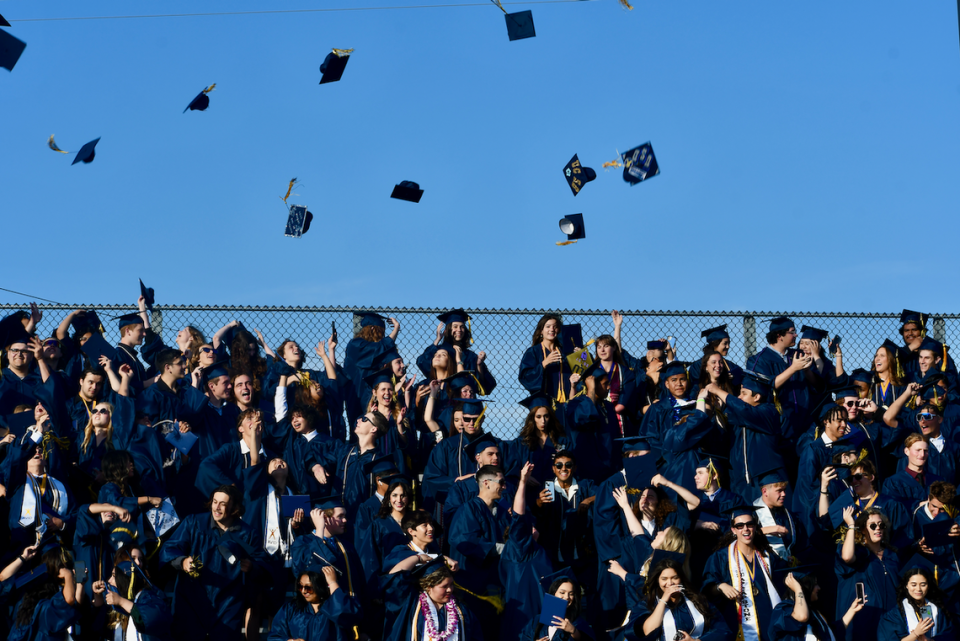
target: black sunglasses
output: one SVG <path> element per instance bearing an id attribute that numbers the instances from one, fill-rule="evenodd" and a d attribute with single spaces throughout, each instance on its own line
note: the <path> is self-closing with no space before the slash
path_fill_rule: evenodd
<path id="1" fill-rule="evenodd" d="M 574 463 L 570 462 L 555 462 L 553 466 L 557 469 L 574 469 Z"/>
<path id="2" fill-rule="evenodd" d="M 360 417 L 360 422 L 371 422 L 369 418 L 365 415 Z"/>
<path id="3" fill-rule="evenodd" d="M 746 522 L 736 523 L 732 525 L 732 529 L 739 530 L 746 528 L 755 529 L 757 524 L 753 521 Z"/>
<path id="4" fill-rule="evenodd" d="M 204 353 L 212 353 L 216 350 L 210 347 L 202 347 L 201 346 L 200 351 Z"/>
<path id="5" fill-rule="evenodd" d="M 301 584 L 298 585 L 300 591 L 308 593 L 310 593 L 314 592 L 312 585 L 306 584 L 307 585 Z"/>
<path id="6" fill-rule="evenodd" d="M 851 475 L 851 478 L 855 481 L 859 481 L 863 479 L 864 475 L 865 474 L 860 473 L 855 474 Z"/>
<path id="7" fill-rule="evenodd" d="M 874 522 L 875 523 L 870 523 L 868 526 L 871 531 L 881 530 L 885 530 L 887 525 L 881 522 L 880 523 Z"/>
<path id="8" fill-rule="evenodd" d="M 99 408 L 91 411 L 91 414 L 102 414 L 109 415 L 110 413 L 108 409 L 104 408 Z"/>

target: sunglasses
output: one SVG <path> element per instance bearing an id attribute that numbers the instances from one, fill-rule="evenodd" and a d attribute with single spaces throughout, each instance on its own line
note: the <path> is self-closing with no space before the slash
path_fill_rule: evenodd
<path id="1" fill-rule="evenodd" d="M 359 419 L 360 422 L 371 422 L 369 418 L 368 417 L 364 415 L 365 416 L 361 416 Z"/>
<path id="2" fill-rule="evenodd" d="M 932 413 L 926 412 L 922 412 L 917 414 L 917 419 L 920 420 L 931 420 L 936 416 Z"/>
<path id="3" fill-rule="evenodd" d="M 201 347 L 200 350 L 203 353 L 212 353 L 216 350 L 210 347 Z"/>
<path id="4" fill-rule="evenodd" d="M 736 530 L 741 530 L 745 528 L 755 529 L 757 524 L 753 521 L 746 522 L 736 523 L 732 525 L 732 528 Z"/>
<path id="5" fill-rule="evenodd" d="M 871 531 L 881 530 L 885 530 L 887 525 L 881 522 L 879 523 L 875 522 L 869 524 L 868 527 Z"/>
<path id="6" fill-rule="evenodd" d="M 557 462 L 553 464 L 555 468 L 560 470 L 565 469 L 574 469 L 574 463 L 570 462 Z"/>
<path id="7" fill-rule="evenodd" d="M 844 403 L 844 407 L 851 408 L 855 406 L 856 405 L 856 401 L 848 401 Z"/>
<path id="8" fill-rule="evenodd" d="M 61 344 L 59 340 L 55 339 L 49 339 L 44 341 L 42 344 L 45 347 L 49 347 L 53 346 L 60 347 Z"/>
<path id="9" fill-rule="evenodd" d="M 110 413 L 109 409 L 103 408 L 99 408 L 91 411 L 91 414 L 100 414 L 109 415 Z"/>
<path id="10" fill-rule="evenodd" d="M 300 591 L 307 593 L 313 593 L 314 591 L 312 585 L 308 584 L 299 584 L 298 586 Z"/>
<path id="11" fill-rule="evenodd" d="M 855 474 L 852 474 L 851 477 L 854 481 L 858 481 L 858 482 L 863 479 L 864 475 L 865 474 L 859 473 Z"/>

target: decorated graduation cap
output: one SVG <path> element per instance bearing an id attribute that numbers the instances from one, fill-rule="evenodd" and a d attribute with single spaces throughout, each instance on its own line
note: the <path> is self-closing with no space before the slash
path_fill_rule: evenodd
<path id="1" fill-rule="evenodd" d="M 647 350 L 663 350 L 667 347 L 667 342 L 659 340 L 652 341 L 647 341 Z"/>
<path id="2" fill-rule="evenodd" d="M 319 84 L 324 84 L 332 82 L 336 82 L 341 79 L 350 56 L 354 49 L 338 49 L 334 48 L 325 58 L 320 66 L 319 71 L 323 74 Z"/>
<path id="3" fill-rule="evenodd" d="M 468 457 L 472 459 L 485 450 L 492 447 L 500 448 L 500 446 L 496 438 L 488 433 L 483 433 L 465 446 L 464 449 Z"/>
<path id="4" fill-rule="evenodd" d="M 596 172 L 591 168 L 582 166 L 576 153 L 571 160 L 564 166 L 563 170 L 564 176 L 574 196 L 576 196 L 585 184 L 596 179 Z"/>
<path id="5" fill-rule="evenodd" d="M 904 309 L 900 316 L 900 321 L 901 327 L 908 323 L 913 323 L 918 325 L 921 329 L 925 329 L 929 318 L 928 314 L 911 310 Z"/>
<path id="6" fill-rule="evenodd" d="M 723 323 L 723 325 L 705 330 L 701 332 L 701 337 L 705 338 L 708 343 L 713 342 L 718 342 L 724 339 L 730 339 L 730 334 L 726 331 L 727 325 Z"/>
<path id="7" fill-rule="evenodd" d="M 857 368 L 851 372 L 850 377 L 851 382 L 862 382 L 868 384 L 872 384 L 873 377 L 871 372 L 865 369 L 861 368 Z"/>
<path id="8" fill-rule="evenodd" d="M 621 155 L 623 166 L 623 180 L 632 186 L 659 174 L 659 167 L 653 151 L 651 142 L 647 142 L 626 152 Z"/>
<path id="9" fill-rule="evenodd" d="M 93 333 L 81 347 L 81 351 L 86 355 L 92 365 L 99 367 L 99 360 L 101 356 L 105 356 L 112 361 L 116 362 L 118 358 L 117 348 L 109 344 L 99 332 L 94 331 Z"/>
<path id="10" fill-rule="evenodd" d="M 194 110 L 203 111 L 207 109 L 210 102 L 209 93 L 214 90 L 216 83 L 214 83 L 200 92 L 187 106 L 182 113 L 185 113 L 189 110 L 193 111 Z"/>
<path id="11" fill-rule="evenodd" d="M 360 324 L 361 328 L 371 326 L 376 327 L 385 328 L 385 323 L 386 317 L 371 311 L 361 311 L 363 312 L 358 312 L 354 315 L 360 318 Z"/>
<path id="12" fill-rule="evenodd" d="M 101 138 L 98 138 L 83 145 L 73 160 L 72 165 L 76 164 L 80 162 L 87 164 L 93 161 L 95 157 L 95 148 Z"/>
<path id="13" fill-rule="evenodd" d="M 793 320 L 788 317 L 782 316 L 771 319 L 769 322 L 769 330 L 772 332 L 781 332 L 789 330 L 791 328 L 795 327 Z"/>
<path id="14" fill-rule="evenodd" d="M 393 384 L 393 373 L 391 368 L 385 368 L 364 377 L 364 381 L 372 390 L 382 383 Z"/>
<path id="15" fill-rule="evenodd" d="M 575 243 L 580 239 L 585 238 L 585 228 L 582 213 L 567 215 L 559 220 L 559 225 L 561 232 L 567 235 L 567 240 L 556 243 L 558 245 L 567 245 Z"/>
<path id="16" fill-rule="evenodd" d="M 687 371 L 683 362 L 675 360 L 663 367 L 660 374 L 660 380 L 664 381 L 672 376 L 681 375 L 687 375 Z"/>
<path id="17" fill-rule="evenodd" d="M 549 395 L 542 392 L 537 392 L 519 401 L 520 405 L 530 410 L 540 407 L 552 407 L 552 400 Z"/>
<path id="18" fill-rule="evenodd" d="M 402 200 L 415 203 L 419 203 L 424 192 L 416 182 L 404 180 L 395 186 L 391 194 L 391 198 Z"/>
<path id="19" fill-rule="evenodd" d="M 801 339 L 813 340 L 817 342 L 821 342 L 828 337 L 828 332 L 824 330 L 805 325 L 803 325 L 801 329 Z"/>
<path id="20" fill-rule="evenodd" d="M 572 571 L 568 568 L 563 568 L 549 575 L 542 576 L 539 578 L 539 582 L 544 594 L 549 594 L 550 587 L 557 581 L 566 582 L 570 582 L 575 585 L 579 585 Z"/>
<path id="21" fill-rule="evenodd" d="M 629 487 L 628 492 L 637 493 L 650 486 L 652 479 L 658 472 L 656 465 L 656 458 L 650 455 L 627 458 L 623 459 L 624 468 L 626 475 L 626 485 Z"/>
<path id="22" fill-rule="evenodd" d="M 128 326 L 138 324 L 143 324 L 143 320 L 139 312 L 135 312 L 133 313 L 124 314 L 117 317 L 118 323 L 118 328 L 121 329 Z"/>
<path id="23" fill-rule="evenodd" d="M 115 521 L 110 528 L 109 538 L 109 542 L 113 550 L 116 552 L 122 549 L 135 546 L 137 538 L 136 526 L 132 527 L 128 524 L 121 521 Z"/>
<path id="24" fill-rule="evenodd" d="M 0 67 L 6 68 L 8 71 L 12 71 L 26 47 L 26 43 L 9 34 L 9 33 L 0 29 Z"/>
<path id="25" fill-rule="evenodd" d="M 313 214 L 307 210 L 307 206 L 299 205 L 290 205 L 288 209 L 288 215 L 285 228 L 284 235 L 290 237 L 299 238 L 308 231 L 313 219 Z"/>
<path id="26" fill-rule="evenodd" d="M 155 293 L 153 288 L 149 288 L 144 285 L 142 279 L 138 279 L 140 287 L 141 295 L 145 300 L 145 304 L 147 308 L 152 308 L 155 302 Z"/>

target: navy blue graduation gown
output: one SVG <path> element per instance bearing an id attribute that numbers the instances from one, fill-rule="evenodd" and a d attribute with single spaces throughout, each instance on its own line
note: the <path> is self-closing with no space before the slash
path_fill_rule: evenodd
<path id="1" fill-rule="evenodd" d="M 901 470 L 884 481 L 882 487 L 884 493 L 900 501 L 907 512 L 912 514 L 920 502 L 927 500 L 930 486 L 936 481 L 943 480 L 929 472 L 924 472 L 923 477 L 924 481 L 922 484 L 911 476 L 906 470 Z"/>
<path id="2" fill-rule="evenodd" d="M 145 366 L 141 361 L 136 348 L 121 344 L 116 345 L 117 358 L 113 365 L 117 370 L 123 365 L 128 365 L 132 369 L 131 386 L 131 392 L 136 395 L 140 393 L 144 388 L 144 384 L 147 379 L 147 374 Z M 152 330 L 145 331 L 152 333 Z"/>
<path id="3" fill-rule="evenodd" d="M 190 421 L 193 416 L 198 415 L 209 402 L 206 396 L 197 389 L 191 386 L 179 385 L 175 392 L 161 380 L 141 392 L 136 401 L 138 410 L 150 416 L 152 422 L 156 423 L 163 420 L 176 420 L 183 417 Z M 212 452 L 217 448 L 211 448 L 206 451 Z"/>
<path id="4" fill-rule="evenodd" d="M 89 600 L 93 600 L 93 593 L 92 586 L 95 581 L 108 580 L 113 570 L 113 551 L 109 541 L 109 531 L 105 528 L 100 514 L 90 514 L 88 505 L 84 505 L 78 512 L 73 540 L 73 553 L 75 561 L 83 562 L 88 570 L 88 579 L 84 584 L 84 592 Z"/>
<path id="5" fill-rule="evenodd" d="M 34 389 L 43 383 L 38 370 L 35 366 L 28 371 L 26 376 L 22 379 L 7 366 L 0 371 L 0 414 L 11 414 L 16 406 L 23 404 L 33 405 L 37 399 Z"/>
<path id="6" fill-rule="evenodd" d="M 420 641 L 424 639 L 425 620 L 419 599 L 420 593 L 417 581 L 411 577 L 410 572 L 399 572 L 392 574 L 386 574 L 381 577 L 381 586 L 385 601 L 386 611 L 383 634 L 383 641 Z M 484 641 L 480 624 L 459 592 L 455 591 L 454 596 L 462 632 L 459 638 L 465 641 Z M 460 582 L 459 571 L 455 579 Z M 448 641 L 459 641 L 452 637 Z"/>
<path id="7" fill-rule="evenodd" d="M 586 560 L 593 547 L 593 506 L 582 511 L 578 508 L 584 500 L 597 495 L 598 486 L 588 479 L 573 479 L 578 489 L 569 500 L 557 490 L 554 494 L 554 501 L 545 503 L 539 508 L 535 508 L 539 534 L 538 541 L 551 558 L 554 563 L 563 566 Z"/>
<path id="8" fill-rule="evenodd" d="M 478 365 L 478 358 L 477 353 L 470 349 L 462 348 L 461 353 L 464 370 L 474 372 L 482 389 L 476 390 L 478 395 L 484 396 L 492 393 L 497 384 L 495 377 L 486 365 Z M 416 364 L 424 376 L 429 376 L 433 357 L 439 348 L 435 345 L 430 345 L 417 359 Z M 450 347 L 452 351 L 452 343 L 447 343 Z"/>
<path id="9" fill-rule="evenodd" d="M 570 393 L 570 387 L 569 378 L 572 373 L 565 359 L 566 351 L 558 364 L 554 363 L 545 368 L 542 363 L 545 357 L 544 349 L 540 344 L 527 348 L 522 357 L 519 369 L 518 379 L 521 385 L 531 394 L 542 392 L 559 404 L 567 401 Z M 554 407 L 558 419 L 562 424 L 566 417 L 561 407 Z"/>
<path id="10" fill-rule="evenodd" d="M 62 641 L 69 627 L 76 624 L 79 619 L 79 609 L 67 605 L 61 590 L 53 596 L 39 601 L 36 606 L 30 624 L 26 626 L 14 625 L 8 638 L 9 641 Z"/>
<path id="11" fill-rule="evenodd" d="M 341 494 L 341 498 L 348 515 L 348 519 L 352 522 L 361 503 L 373 495 L 373 480 L 372 475 L 364 473 L 364 465 L 374 460 L 391 459 L 399 471 L 404 472 L 406 468 L 401 452 L 396 451 L 388 455 L 378 446 L 361 453 L 360 446 L 333 440 L 323 442 L 318 454 L 321 464 L 325 469 L 328 477 L 327 486 L 333 485 L 332 489 Z"/>
<path id="12" fill-rule="evenodd" d="M 735 636 L 718 609 L 708 602 L 709 611 L 704 615 L 705 622 L 703 632 L 697 639 L 704 641 L 733 641 Z M 638 604 L 638 611 L 631 617 L 634 631 L 637 639 L 646 639 L 650 641 L 664 641 L 664 633 L 662 626 L 649 635 L 643 635 L 643 624 L 652 612 L 643 598 Z M 678 604 L 669 604 L 668 608 L 673 615 L 677 631 L 684 631 L 690 634 L 695 627 L 693 617 L 683 601 Z"/>
<path id="13" fill-rule="evenodd" d="M 208 497 L 219 487 L 223 485 L 234 485 L 238 487 L 242 487 L 241 477 L 244 471 L 251 466 L 249 452 L 244 454 L 240 447 L 243 441 L 235 441 L 225 444 L 212 454 L 204 458 L 200 463 L 196 481 L 197 487 L 202 495 Z M 273 456 L 269 451 L 260 453 L 259 464 L 265 467 Z"/>
<path id="14" fill-rule="evenodd" d="M 346 378 L 344 382 L 344 398 L 349 425 L 353 425 L 358 417 L 363 413 L 363 409 L 370 398 L 370 389 L 363 379 L 378 370 L 377 366 L 382 356 L 395 348 L 394 340 L 388 335 L 378 342 L 370 342 L 357 337 L 352 338 L 346 346 L 343 367 L 343 371 Z"/>
<path id="15" fill-rule="evenodd" d="M 783 419 L 783 431 L 785 438 L 792 441 L 811 421 L 810 411 L 816 406 L 804 373 L 800 371 L 792 375 L 776 392 L 781 408 Z M 773 380 L 788 368 L 788 364 L 780 354 L 768 346 L 747 360 L 747 369 L 766 376 Z M 788 349 L 786 355 L 788 360 L 792 362 L 796 349 Z"/>
<path id="16" fill-rule="evenodd" d="M 903 606 L 901 602 L 897 607 L 885 612 L 880 620 L 877 632 L 878 641 L 898 641 L 909 636 L 910 632 L 903 611 Z M 928 641 L 952 641 L 956 639 L 951 621 L 945 614 L 943 608 L 939 608 L 935 620 L 936 636 L 932 629 L 924 635 Z"/>
<path id="17" fill-rule="evenodd" d="M 353 627 L 360 625 L 362 613 L 356 600 L 345 597 L 344 589 L 340 588 L 327 598 L 316 613 L 310 605 L 302 609 L 298 609 L 294 600 L 285 604 L 273 619 L 272 626 L 268 636 L 268 641 L 289 641 L 289 639 L 302 639 L 312 641 L 354 641 Z"/>
<path id="18" fill-rule="evenodd" d="M 362 565 L 352 544 L 346 538 L 332 537 L 320 538 L 315 532 L 296 538 L 291 550 L 294 575 L 298 578 L 304 571 L 313 571 L 322 574 L 322 568 L 331 565 L 338 569 L 338 582 L 346 592 L 345 598 L 356 599 L 361 605 L 367 592 L 366 581 Z"/>
<path id="19" fill-rule="evenodd" d="M 499 569 L 500 581 L 504 589 L 504 599 L 505 609 L 500 622 L 500 639 L 517 639 L 527 622 L 538 614 L 542 604 L 542 589 L 540 585 L 540 579 L 553 573 L 553 566 L 548 556 L 533 536 L 534 518 L 528 513 L 521 515 L 512 515 L 509 536 L 500 559 Z"/>
<path id="20" fill-rule="evenodd" d="M 845 563 L 841 557 L 842 545 L 838 545 L 835 557 L 835 570 L 838 580 L 836 612 L 844 614 L 856 598 L 856 583 L 863 583 L 867 602 L 863 609 L 856 614 L 847 630 L 847 639 L 868 637 L 876 631 L 881 617 L 886 611 L 897 606 L 897 588 L 900 578 L 901 563 L 896 553 L 889 549 L 885 550 L 881 559 L 860 544 L 855 547 L 855 558 L 852 566 Z"/>
<path id="21" fill-rule="evenodd" d="M 585 394 L 577 397 L 566 404 L 565 436 L 572 444 L 577 463 L 577 475 L 595 482 L 600 482 L 614 472 L 621 458 L 620 446 L 615 439 L 620 438 L 620 428 L 613 404 L 601 399 L 598 404 L 590 400 Z"/>
<path id="22" fill-rule="evenodd" d="M 822 617 L 814 614 L 815 610 L 811 612 L 806 623 L 802 623 L 793 618 L 792 614 L 795 607 L 795 601 L 791 599 L 782 601 L 774 609 L 771 622 L 767 635 L 770 641 L 810 641 L 806 636 L 808 625 L 818 641 L 831 641 L 831 631 L 836 641 L 843 641 L 845 634 L 845 629 L 842 621 L 836 621 L 831 624 Z"/>
<path id="23" fill-rule="evenodd" d="M 358 537 L 359 544 L 357 550 L 365 575 L 368 592 L 368 598 L 378 598 L 380 594 L 373 592 L 379 588 L 378 577 L 385 558 L 395 547 L 406 543 L 407 537 L 397 522 L 390 516 L 383 518 L 374 518 L 365 537 Z"/>
<path id="24" fill-rule="evenodd" d="M 540 608 L 534 614 L 532 618 L 529 618 L 519 637 L 520 641 L 539 641 L 542 637 L 547 636 L 548 632 L 547 627 L 539 623 Z M 587 620 L 581 616 L 571 622 L 576 630 L 580 632 L 580 640 L 585 641 L 595 639 L 594 631 Z M 571 641 L 574 637 L 563 630 L 557 629 L 551 641 Z"/>
<path id="25" fill-rule="evenodd" d="M 479 495 L 479 485 L 474 475 L 464 480 L 455 482 L 450 489 L 443 505 L 443 523 L 452 523 L 457 511 L 466 503 Z M 517 490 L 516 482 L 512 479 L 508 479 L 498 504 L 502 510 L 509 510 L 513 503 L 513 499 Z"/>
<path id="26" fill-rule="evenodd" d="M 750 470 L 749 461 L 761 460 L 771 463 L 771 467 L 778 462 L 784 463 L 777 453 L 781 448 L 782 436 L 781 417 L 773 403 L 764 402 L 756 406 L 752 406 L 729 394 L 724 408 L 733 437 L 733 445 L 730 451 L 730 477 L 731 489 L 751 504 L 760 494 L 752 484 L 754 475 L 765 470 Z"/>
<path id="27" fill-rule="evenodd" d="M 23 526 L 19 524 L 25 488 L 26 472 L 21 475 L 19 485 L 6 484 L 9 500 L 9 511 L 8 524 L 11 537 L 15 542 L 14 547 L 21 547 L 28 544 L 34 544 L 36 531 L 35 526 L 39 521 L 39 516 L 41 509 L 43 514 L 55 515 L 63 521 L 63 534 L 69 539 L 73 534 L 78 508 L 75 497 L 68 484 L 63 483 L 67 500 L 67 511 L 63 514 L 58 514 L 54 509 L 55 493 L 52 489 L 52 484 L 48 484 L 38 502 L 38 517 L 33 523 Z"/>
<path id="28" fill-rule="evenodd" d="M 262 569 L 264 559 L 263 544 L 260 533 L 239 519 L 226 533 L 216 525 L 208 512 L 185 517 L 160 549 L 160 564 L 179 564 L 182 558 L 190 556 L 203 562 L 199 578 L 192 578 L 177 567 L 173 601 L 174 625 L 178 637 L 185 639 L 202 639 L 207 633 L 216 638 L 239 639 L 244 617 L 244 612 Z M 217 546 L 229 540 L 240 541 L 251 549 L 250 557 L 254 562 L 254 569 L 247 573 L 240 572 L 240 561 L 231 566 L 219 551 Z"/>
<path id="29" fill-rule="evenodd" d="M 704 569 L 703 586 L 703 592 L 711 587 L 724 583 L 730 584 L 735 588 L 739 588 L 731 574 L 729 564 L 727 547 L 723 547 L 712 554 L 709 558 Z M 759 560 L 757 560 L 756 580 L 752 582 L 758 593 L 754 598 L 760 634 L 764 635 L 769 628 L 772 618 L 773 608 L 766 580 L 760 576 Z M 737 606 L 736 602 L 721 597 L 722 603 L 719 609 L 730 631 L 740 631 L 740 624 Z M 782 585 L 775 571 L 788 565 L 771 551 L 768 555 L 769 559 L 769 568 L 775 589 L 782 590 Z"/>
<path id="30" fill-rule="evenodd" d="M 496 515 L 478 496 L 465 504 L 459 509 L 450 526 L 449 533 L 450 555 L 459 565 L 458 583 L 478 594 L 485 594 L 489 586 L 499 586 L 498 566 L 500 560 L 495 550 L 496 544 L 505 542 L 505 533 L 509 520 L 509 515 L 501 508 L 495 508 Z"/>
<path id="31" fill-rule="evenodd" d="M 172 624 L 173 620 L 172 611 L 163 594 L 160 590 L 148 586 L 135 595 L 133 608 L 130 614 L 128 626 L 134 626 L 139 634 L 142 641 L 163 641 L 173 639 Z"/>
<path id="32" fill-rule="evenodd" d="M 290 470 L 290 480 L 297 493 L 310 495 L 312 499 L 316 500 L 322 497 L 325 491 L 311 471 L 314 465 L 321 464 L 323 444 L 331 439 L 318 431 L 309 441 L 305 435 L 295 433 L 285 419 L 282 423 L 287 423 L 289 434 L 283 456 Z"/>
<path id="33" fill-rule="evenodd" d="M 702 456 L 698 450 L 709 452 L 726 452 L 728 447 L 725 443 L 725 436 L 715 421 L 703 411 L 695 410 L 684 415 L 685 421 L 677 422 L 664 433 L 662 455 L 665 461 L 662 474 L 667 480 L 682 486 L 692 492 L 696 492 L 698 488 L 694 479 L 698 463 Z M 669 495 L 675 495 L 671 490 L 667 490 Z"/>
<path id="34" fill-rule="evenodd" d="M 958 462 L 960 462 L 960 445 L 944 436 L 941 452 L 932 441 L 928 441 L 929 449 L 925 469 L 949 483 L 956 485 L 959 477 L 958 472 Z M 897 470 L 905 470 L 907 466 L 907 458 L 901 454 Z"/>

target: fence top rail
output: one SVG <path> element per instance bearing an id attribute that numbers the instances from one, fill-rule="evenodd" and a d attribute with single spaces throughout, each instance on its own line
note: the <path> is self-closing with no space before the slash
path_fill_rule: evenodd
<path id="1" fill-rule="evenodd" d="M 181 304 L 177 305 L 154 305 L 155 310 L 186 311 L 286 312 L 329 313 L 349 313 L 363 311 L 393 314 L 423 313 L 440 314 L 450 309 L 443 308 L 386 307 L 366 306 L 268 306 L 234 305 L 200 305 Z M 900 312 L 878 313 L 788 311 L 742 311 L 620 310 L 621 315 L 630 316 L 668 317 L 673 316 L 700 317 L 748 317 L 761 318 L 782 316 L 877 319 L 899 318 Z M 510 314 L 515 315 L 539 315 L 550 313 L 566 316 L 585 315 L 608 315 L 611 310 L 589 309 L 574 310 L 538 309 L 501 309 L 466 309 L 466 313 L 478 315 Z M 73 309 L 130 310 L 134 304 L 44 304 L 36 305 L 41 310 Z M 0 304 L 0 310 L 10 310 L 29 309 L 29 303 L 17 304 Z M 930 318 L 959 319 L 960 314 L 930 313 Z"/>

